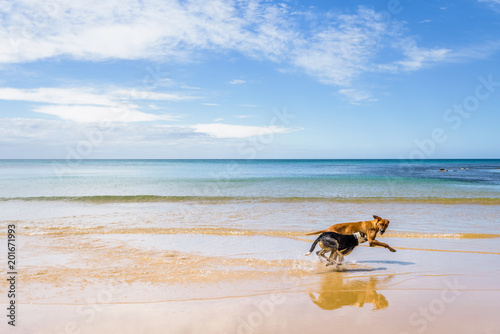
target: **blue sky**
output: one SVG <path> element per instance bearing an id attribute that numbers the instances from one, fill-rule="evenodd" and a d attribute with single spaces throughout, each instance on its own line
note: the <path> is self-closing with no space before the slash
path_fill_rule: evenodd
<path id="1" fill-rule="evenodd" d="M 59 0 L 39 1 L 2 1 L 0 23 L 0 158 L 306 158 L 500 158 L 500 0 L 415 1 L 219 1 L 135 0 L 79 1 Z"/>

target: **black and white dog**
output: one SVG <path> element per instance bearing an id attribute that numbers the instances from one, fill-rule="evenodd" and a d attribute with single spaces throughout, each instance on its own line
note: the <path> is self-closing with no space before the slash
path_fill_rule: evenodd
<path id="1" fill-rule="evenodd" d="M 338 266 L 343 260 L 344 256 L 350 254 L 355 247 L 362 243 L 367 241 L 366 233 L 360 231 L 350 235 L 345 235 L 332 232 L 323 232 L 313 243 L 309 252 L 305 254 L 306 256 L 312 253 L 318 243 L 322 250 L 315 253 L 328 261 L 326 266 L 334 264 L 334 261 Z M 330 251 L 331 252 L 328 258 L 324 254 Z"/>

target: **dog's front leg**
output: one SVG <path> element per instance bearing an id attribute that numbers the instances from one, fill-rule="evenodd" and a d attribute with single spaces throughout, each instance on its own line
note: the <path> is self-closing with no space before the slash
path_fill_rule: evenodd
<path id="1" fill-rule="evenodd" d="M 379 246 L 389 249 L 392 252 L 396 252 L 396 250 L 388 245 L 388 244 L 383 243 L 376 240 L 375 239 L 377 232 L 373 230 L 367 233 L 367 238 L 370 247 Z"/>
<path id="2" fill-rule="evenodd" d="M 370 247 L 376 246 L 380 246 L 388 249 L 392 252 L 396 252 L 396 249 L 392 248 L 392 247 L 385 243 L 380 242 L 376 240 L 372 240 L 368 242 Z"/>

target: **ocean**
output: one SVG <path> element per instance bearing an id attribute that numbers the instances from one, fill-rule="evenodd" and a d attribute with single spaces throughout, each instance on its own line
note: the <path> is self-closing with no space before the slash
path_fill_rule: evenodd
<path id="1" fill-rule="evenodd" d="M 395 160 L 84 160 L 68 163 L 63 160 L 0 160 L 0 199 L 5 200 L 14 198 L 46 200 L 51 197 L 93 200 L 99 202 L 99 196 L 114 196 L 113 201 L 134 201 L 134 196 L 139 201 L 155 200 L 144 196 L 161 196 L 157 200 L 167 201 L 183 197 L 187 200 L 191 197 L 205 198 L 222 197 L 228 200 L 240 197 L 256 199 L 270 198 L 279 199 L 307 199 L 375 201 L 382 200 L 428 201 L 432 197 L 434 202 L 475 201 L 482 203 L 500 204 L 500 160 L 425 160 L 411 163 Z M 448 171 L 440 171 L 441 167 Z"/>
<path id="2" fill-rule="evenodd" d="M 308 230 L 322 228 L 340 222 L 369 220 L 374 213 L 390 220 L 392 236 L 413 233 L 421 235 L 462 237 L 500 234 L 500 160 L 421 160 L 412 162 L 400 160 L 81 160 L 77 161 L 55 160 L 0 160 L 0 205 L 5 221 L 15 220 L 33 231 L 54 231 L 59 225 L 70 231 L 92 232 L 96 228 L 112 233 L 120 229 L 137 229 L 155 231 L 159 233 L 272 233 L 278 231 L 299 235 Z"/>

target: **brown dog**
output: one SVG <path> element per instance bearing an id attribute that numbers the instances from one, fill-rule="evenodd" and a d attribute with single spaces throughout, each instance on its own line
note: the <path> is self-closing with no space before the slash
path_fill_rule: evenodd
<path id="1" fill-rule="evenodd" d="M 381 235 L 385 232 L 389 225 L 389 220 L 380 218 L 379 216 L 374 215 L 374 220 L 357 222 L 345 223 L 336 224 L 331 226 L 325 230 L 309 233 L 306 235 L 312 235 L 319 234 L 325 232 L 335 232 L 341 234 L 352 234 L 359 231 L 363 232 L 366 234 L 370 247 L 379 246 L 384 247 L 388 249 L 392 252 L 396 252 L 397 250 L 384 243 L 375 240 L 376 236 L 379 231 Z"/>

